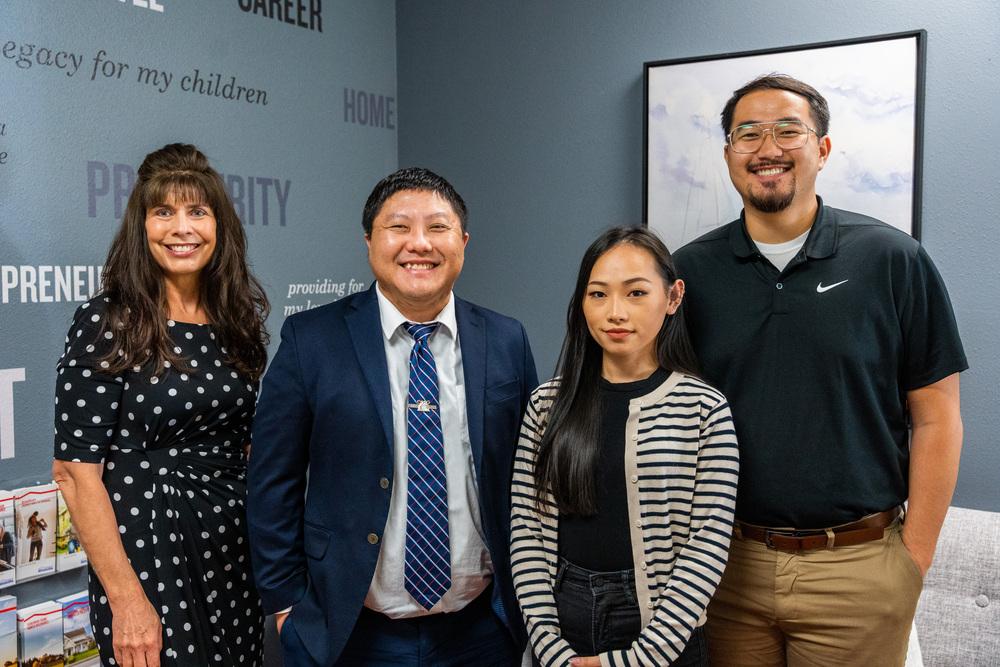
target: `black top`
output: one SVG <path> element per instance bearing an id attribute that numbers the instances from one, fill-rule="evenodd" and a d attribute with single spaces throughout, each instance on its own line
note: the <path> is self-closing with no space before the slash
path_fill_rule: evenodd
<path id="1" fill-rule="evenodd" d="M 686 285 L 685 305 L 692 339 L 706 379 L 717 386 L 730 400 L 740 446 L 741 465 L 736 517 L 747 522 L 770 526 L 821 527 L 845 522 L 901 504 L 908 496 L 908 418 L 906 393 L 968 368 L 950 301 L 941 277 L 923 248 L 910 236 L 873 218 L 821 205 L 804 247 L 781 273 L 761 255 L 746 232 L 743 217 L 701 237 L 675 252 L 675 260 Z"/>
<path id="2" fill-rule="evenodd" d="M 164 630 L 160 664 L 166 667 L 198 665 L 255 667 L 263 664 L 263 611 L 252 581 L 245 520 L 246 452 L 257 392 L 257 385 L 228 365 L 211 326 L 168 321 L 168 332 L 176 352 L 192 367 L 188 373 L 169 366 L 157 377 L 149 364 L 112 376 L 101 357 L 117 345 L 113 331 L 98 337 L 108 300 L 101 294 L 77 309 L 58 368 L 55 415 L 55 459 L 88 463 L 104 463 L 103 482 L 110 497 L 123 548 L 148 599 L 160 615 Z M 112 613 L 99 579 L 90 572 L 91 614 L 103 664 L 113 664 Z"/>
<path id="3" fill-rule="evenodd" d="M 670 371 L 659 369 L 646 379 L 624 383 L 613 383 L 601 379 L 600 390 L 602 411 L 599 447 L 598 474 L 596 482 L 597 514 L 588 517 L 562 516 L 559 522 L 559 551 L 561 556 L 583 568 L 600 572 L 618 571 L 632 569 L 634 565 L 631 546 L 625 474 L 625 433 L 630 401 L 649 393 L 665 381 Z"/>

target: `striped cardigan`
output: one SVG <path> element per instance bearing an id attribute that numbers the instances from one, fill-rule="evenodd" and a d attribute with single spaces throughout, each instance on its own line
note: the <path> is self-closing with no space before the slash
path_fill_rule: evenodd
<path id="1" fill-rule="evenodd" d="M 738 449 L 731 414 L 724 396 L 697 378 L 674 373 L 650 394 L 631 400 L 626 425 L 625 471 L 634 569 L 643 630 L 629 649 L 600 654 L 602 666 L 637 665 L 661 667 L 674 661 L 685 647 L 694 629 L 704 623 L 706 608 L 719 583 L 727 561 L 737 487 Z M 553 589 L 558 567 L 558 512 L 550 493 L 546 489 L 539 508 L 534 476 L 537 449 L 558 384 L 558 378 L 542 385 L 533 392 L 524 418 L 515 458 L 512 492 L 511 554 L 514 585 L 535 655 L 544 667 L 564 667 L 576 654 L 561 637 Z"/>

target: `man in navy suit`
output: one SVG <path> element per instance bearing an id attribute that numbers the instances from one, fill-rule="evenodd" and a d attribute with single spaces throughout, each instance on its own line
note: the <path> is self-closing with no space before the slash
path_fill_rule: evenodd
<path id="1" fill-rule="evenodd" d="M 509 556 L 509 497 L 513 455 L 522 414 L 537 377 L 525 331 L 519 322 L 454 297 L 452 288 L 461 271 L 467 239 L 465 202 L 447 181 L 426 169 L 400 169 L 377 184 L 364 207 L 363 226 L 375 283 L 369 290 L 285 320 L 280 346 L 264 379 L 254 424 L 249 475 L 248 516 L 254 574 L 267 613 L 276 613 L 286 666 L 373 665 L 519 665 L 526 640 L 511 580 Z"/>

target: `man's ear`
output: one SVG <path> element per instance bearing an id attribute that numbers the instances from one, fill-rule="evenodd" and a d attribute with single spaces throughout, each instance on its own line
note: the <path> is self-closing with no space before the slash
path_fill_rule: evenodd
<path id="1" fill-rule="evenodd" d="M 828 135 L 818 139 L 819 159 L 819 169 L 821 170 L 825 165 L 830 154 L 832 144 L 829 136 Z"/>

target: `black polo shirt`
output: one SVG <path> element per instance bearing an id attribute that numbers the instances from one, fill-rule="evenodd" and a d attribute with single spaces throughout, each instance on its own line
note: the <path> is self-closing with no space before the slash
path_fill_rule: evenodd
<path id="1" fill-rule="evenodd" d="M 751 523 L 771 526 L 824 527 L 849 521 L 901 504 L 908 496 L 908 420 L 906 393 L 968 368 L 948 293 L 938 272 L 920 244 L 905 233 L 873 218 L 824 206 L 819 199 L 819 212 L 803 248 L 781 273 L 761 255 L 747 233 L 743 217 L 688 244 L 674 254 L 679 273 L 686 283 L 685 308 L 691 334 L 706 379 L 723 391 L 731 404 L 742 456 L 736 517 Z"/>

